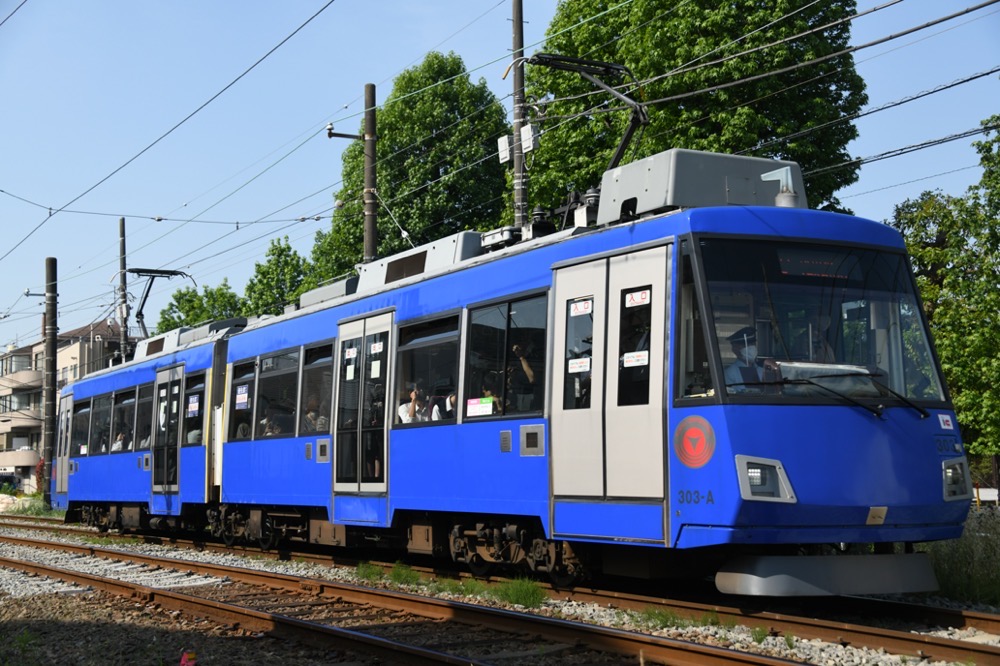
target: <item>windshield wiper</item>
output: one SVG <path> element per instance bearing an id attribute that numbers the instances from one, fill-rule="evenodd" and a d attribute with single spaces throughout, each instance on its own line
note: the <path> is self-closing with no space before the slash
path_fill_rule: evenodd
<path id="1" fill-rule="evenodd" d="M 881 418 L 883 416 L 884 406 L 880 405 L 874 406 L 860 401 L 842 392 L 827 386 L 819 382 L 814 381 L 815 378 L 851 376 L 846 374 L 832 374 L 830 375 L 818 375 L 812 378 L 784 378 L 778 383 L 787 385 L 806 384 L 816 386 L 832 394 L 845 400 L 870 412 L 877 417 Z M 864 376 L 859 373 L 858 376 Z"/>
<path id="2" fill-rule="evenodd" d="M 783 378 L 777 381 L 743 382 L 738 382 L 731 384 L 727 384 L 727 388 L 732 386 L 759 387 L 789 385 L 802 385 L 807 384 L 816 386 L 830 393 L 870 412 L 877 417 L 882 418 L 883 406 L 874 406 L 867 404 L 855 399 L 850 396 L 830 387 L 824 385 L 809 378 Z M 830 377 L 847 375 L 840 375 L 829 375 Z M 761 394 L 753 393 L 749 395 L 759 395 Z"/>
<path id="3" fill-rule="evenodd" d="M 888 393 L 919 413 L 922 420 L 930 417 L 930 412 L 915 403 L 904 395 L 898 392 L 882 382 L 874 378 L 882 374 L 868 373 L 855 372 L 853 373 L 835 373 L 827 375 L 817 375 L 816 377 L 822 378 L 843 377 L 866 377 L 878 388 Z"/>

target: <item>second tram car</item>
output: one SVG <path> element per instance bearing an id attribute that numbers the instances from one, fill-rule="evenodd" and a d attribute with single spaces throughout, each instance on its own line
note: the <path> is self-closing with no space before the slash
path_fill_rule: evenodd
<path id="1" fill-rule="evenodd" d="M 605 173 L 600 199 L 563 212 L 561 230 L 541 223 L 480 234 L 468 231 L 359 267 L 359 277 L 312 291 L 282 316 L 212 324 L 145 340 L 131 362 L 76 381 L 63 390 L 54 494 L 71 519 L 113 529 L 195 528 L 269 547 L 281 538 L 334 546 L 379 545 L 452 558 L 483 574 L 494 564 L 525 565 L 564 582 L 592 571 L 652 578 L 713 573 L 720 590 L 744 594 L 804 595 L 917 591 L 936 587 L 929 561 L 912 544 L 958 537 L 970 505 L 971 483 L 962 444 L 899 233 L 884 225 L 851 216 L 807 210 L 797 164 L 674 149 Z"/>

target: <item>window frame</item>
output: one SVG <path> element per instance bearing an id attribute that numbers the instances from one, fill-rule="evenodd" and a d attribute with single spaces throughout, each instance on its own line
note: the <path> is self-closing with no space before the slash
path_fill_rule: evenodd
<path id="1" fill-rule="evenodd" d="M 396 370 L 394 395 L 398 399 L 394 402 L 391 416 L 393 429 L 456 424 L 460 410 L 459 400 L 461 384 L 462 362 L 462 312 L 454 311 L 410 321 L 399 325 L 397 329 Z M 450 345 L 454 353 L 454 361 L 451 374 L 454 380 L 451 390 L 444 397 L 445 402 L 452 393 L 456 396 L 454 416 L 445 419 L 446 407 L 440 420 L 433 420 L 434 399 L 440 395 L 429 395 L 428 379 L 419 378 L 427 396 L 428 420 L 405 423 L 399 418 L 399 409 L 404 403 L 400 401 L 409 393 L 406 386 L 414 383 L 414 378 L 405 376 L 404 369 L 408 366 L 404 361 L 404 356 L 411 353 L 433 348 L 442 348 Z M 428 329 L 439 325 L 444 330 L 428 335 L 417 335 L 408 339 L 407 334 L 415 333 L 420 329 Z M 450 319 L 455 321 L 452 329 L 449 324 Z"/>

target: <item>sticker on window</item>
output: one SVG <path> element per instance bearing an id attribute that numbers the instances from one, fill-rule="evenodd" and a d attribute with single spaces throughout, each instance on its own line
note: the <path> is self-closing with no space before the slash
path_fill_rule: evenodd
<path id="1" fill-rule="evenodd" d="M 570 359 L 568 365 L 568 373 L 581 373 L 590 371 L 591 367 L 591 357 L 582 357 L 584 358 Z"/>
<path id="2" fill-rule="evenodd" d="M 487 416 L 493 414 L 493 397 L 486 397 L 488 398 L 468 399 L 467 402 L 467 412 L 468 416 Z"/>
<path id="3" fill-rule="evenodd" d="M 581 301 L 576 301 L 571 303 L 570 308 L 570 316 L 573 317 L 587 315 L 591 314 L 593 309 L 593 300 L 583 300 Z"/>
<path id="4" fill-rule="evenodd" d="M 235 408 L 238 410 L 243 410 L 249 408 L 249 398 L 248 389 L 249 385 L 246 384 L 242 385 L 237 385 L 236 390 Z"/>
<path id="5" fill-rule="evenodd" d="M 632 367 L 645 366 L 649 364 L 649 351 L 638 351 L 636 352 L 629 352 L 624 354 L 623 361 L 623 367 L 628 368 Z"/>
<path id="6" fill-rule="evenodd" d="M 200 395 L 192 395 L 188 396 L 187 415 L 189 417 L 195 417 L 199 416 L 200 410 Z"/>
<path id="7" fill-rule="evenodd" d="M 625 308 L 649 305 L 651 301 L 651 289 L 644 289 L 637 291 L 625 294 Z"/>
<path id="8" fill-rule="evenodd" d="M 371 344 L 370 349 L 370 354 L 375 355 L 382 353 L 384 346 L 384 342 L 378 341 L 380 342 L 375 342 Z"/>
<path id="9" fill-rule="evenodd" d="M 355 347 L 345 348 L 345 359 L 353 359 L 357 357 L 358 352 L 358 348 Z"/>

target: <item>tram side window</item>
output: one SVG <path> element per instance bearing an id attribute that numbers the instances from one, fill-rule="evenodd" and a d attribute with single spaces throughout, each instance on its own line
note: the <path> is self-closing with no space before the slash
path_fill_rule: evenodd
<path id="1" fill-rule="evenodd" d="M 681 398 L 704 398 L 714 395 L 709 367 L 709 358 L 703 326 L 703 321 L 695 291 L 691 256 L 684 256 L 682 262 L 682 278 L 680 296 L 680 311 L 679 352 L 677 365 L 679 374 L 679 385 L 675 394 Z"/>
<path id="2" fill-rule="evenodd" d="M 458 315 L 446 318 L 399 328 L 399 340 L 397 390 L 398 401 L 393 405 L 394 412 L 393 417 L 396 424 L 455 420 L 459 346 Z M 414 391 L 419 393 L 414 401 Z"/>
<path id="3" fill-rule="evenodd" d="M 153 417 L 153 408 L 154 388 L 152 384 L 139 387 L 136 408 L 135 426 L 136 440 L 135 446 L 137 450 L 149 449 L 150 447 Z"/>
<path id="4" fill-rule="evenodd" d="M 132 450 L 135 420 L 136 395 L 135 390 L 122 391 L 115 394 L 112 421 L 112 437 L 111 452 L 113 453 Z"/>
<path id="5" fill-rule="evenodd" d="M 254 360 L 234 364 L 233 369 L 231 400 L 231 410 L 229 416 L 229 441 L 251 439 L 253 422 L 253 398 L 255 383 L 256 365 Z"/>
<path id="6" fill-rule="evenodd" d="M 254 438 L 294 435 L 295 415 L 298 382 L 299 356 L 298 350 L 268 357 L 261 358 L 256 419 L 258 423 Z"/>
<path id="7" fill-rule="evenodd" d="M 652 310 L 652 285 L 622 289 L 620 296 L 621 300 L 619 330 L 619 357 L 618 402 L 619 406 L 648 404 L 650 375 L 649 369 L 650 349 L 650 330 Z"/>
<path id="8" fill-rule="evenodd" d="M 74 406 L 72 422 L 71 441 L 71 457 L 88 456 L 89 449 L 88 442 L 91 411 L 91 405 L 89 400 L 81 402 L 77 402 Z"/>
<path id="9" fill-rule="evenodd" d="M 566 305 L 566 338 L 565 343 L 566 355 L 563 376 L 563 408 L 567 410 L 576 409 L 586 409 L 590 407 L 591 386 L 593 329 L 593 312 L 594 300 L 593 296 L 569 300 Z"/>
<path id="10" fill-rule="evenodd" d="M 545 295 L 521 300 L 479 308 L 470 312 L 467 376 L 465 395 L 465 415 L 470 418 L 536 412 L 542 410 L 545 381 L 547 307 Z"/>
<path id="11" fill-rule="evenodd" d="M 309 348 L 304 351 L 304 364 L 302 378 L 302 406 L 299 427 L 300 433 L 322 433 L 326 434 L 330 432 L 331 401 L 333 380 L 332 375 L 333 369 L 332 362 L 333 346 L 328 344 L 322 346 Z"/>
<path id="12" fill-rule="evenodd" d="M 185 384 L 182 445 L 202 445 L 205 440 L 203 429 L 205 417 L 205 373 L 186 376 Z"/>
<path id="13" fill-rule="evenodd" d="M 90 455 L 109 453 L 110 448 L 111 424 L 111 396 L 101 396 L 93 400 L 90 434 Z"/>

